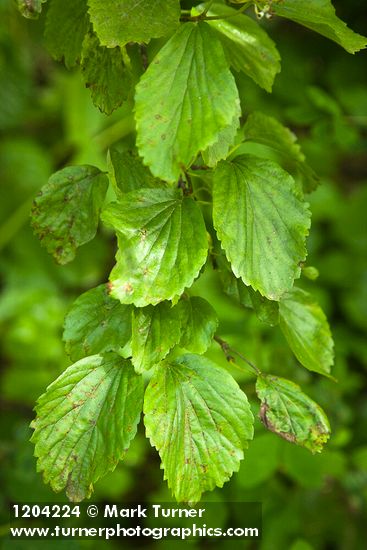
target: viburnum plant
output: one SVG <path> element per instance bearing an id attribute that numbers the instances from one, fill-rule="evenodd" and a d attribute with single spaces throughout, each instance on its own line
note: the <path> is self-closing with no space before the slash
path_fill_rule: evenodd
<path id="1" fill-rule="evenodd" d="M 261 371 L 227 344 L 217 332 L 218 318 L 211 304 L 201 297 L 190 294 L 190 287 L 210 262 L 225 291 L 269 326 L 279 325 L 299 363 L 311 371 L 330 377 L 333 355 L 333 341 L 325 315 L 312 296 L 294 284 L 301 274 L 313 279 L 316 269 L 305 264 L 311 215 L 304 195 L 317 188 L 318 178 L 307 163 L 294 134 L 274 118 L 256 111 L 243 120 L 235 73 L 243 72 L 269 93 L 281 65 L 276 46 L 257 19 L 283 16 L 322 34 L 353 53 L 367 46 L 367 39 L 353 32 L 338 18 L 329 0 L 285 0 L 219 1 L 182 8 L 179 0 L 16 0 L 21 11 L 26 17 L 37 17 L 46 3 L 45 41 L 52 55 L 70 68 L 79 64 L 95 105 L 108 114 L 133 97 L 137 147 L 132 151 L 111 148 L 108 154 L 108 174 L 91 165 L 67 167 L 53 174 L 33 203 L 32 224 L 42 243 L 61 265 L 73 260 L 78 247 L 94 239 L 100 220 L 115 231 L 118 245 L 115 263 L 108 282 L 85 292 L 75 301 L 65 320 L 64 341 L 72 364 L 40 397 L 32 427 L 38 467 L 55 492 L 65 489 L 70 500 L 79 501 L 91 495 L 94 483 L 121 461 L 135 435 L 142 411 L 148 439 L 160 454 L 165 477 L 177 501 L 196 503 L 204 492 L 223 485 L 238 468 L 253 435 L 253 415 L 246 396 L 230 373 L 204 356 L 214 339 L 230 362 L 236 356 L 254 370 L 261 422 L 272 432 L 313 452 L 320 452 L 331 431 L 324 411 L 292 381 Z M 269 158 L 246 153 L 247 142 L 265 145 Z"/>

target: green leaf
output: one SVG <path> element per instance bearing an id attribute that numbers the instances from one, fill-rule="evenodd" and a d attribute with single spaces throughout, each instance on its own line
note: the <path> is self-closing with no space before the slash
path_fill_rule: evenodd
<path id="1" fill-rule="evenodd" d="M 194 503 L 200 500 L 201 495 L 204 491 L 213 489 L 217 486 L 221 487 L 239 467 L 243 454 L 253 436 L 253 417 L 246 396 L 240 389 L 230 374 L 203 357 L 189 354 L 181 357 L 172 363 L 168 362 L 158 366 L 147 388 L 144 400 L 145 423 L 147 435 L 159 452 L 164 470 L 164 476 L 177 501 Z"/>
<path id="2" fill-rule="evenodd" d="M 316 189 L 319 183 L 319 179 L 310 166 L 306 163 L 305 158 L 297 141 L 297 137 L 289 129 L 285 127 L 277 120 L 260 112 L 254 112 L 248 116 L 244 129 L 245 141 L 252 141 L 266 146 L 279 153 L 288 164 L 299 173 L 303 181 L 303 190 L 308 193 Z"/>
<path id="3" fill-rule="evenodd" d="M 275 14 L 292 20 L 336 42 L 350 53 L 354 53 L 366 47 L 367 43 L 367 38 L 360 35 L 349 29 L 345 23 L 336 16 L 335 10 L 330 0 L 284 0 L 272 3 L 272 10 Z"/>
<path id="4" fill-rule="evenodd" d="M 47 13 L 45 32 L 45 39 L 47 48 L 53 57 L 58 60 L 64 60 L 66 68 L 71 68 L 79 61 L 82 50 L 83 40 L 89 29 L 90 25 L 86 0 L 52 0 Z"/>
<path id="5" fill-rule="evenodd" d="M 118 299 L 123 303 L 134 303 L 138 308 L 166 300 L 172 300 L 183 293 L 185 287 L 190 287 L 206 260 L 208 245 L 206 230 L 202 214 L 198 205 L 192 198 L 183 196 L 181 190 L 165 189 L 144 189 L 125 194 L 118 203 L 109 204 L 103 214 L 103 220 L 116 229 L 119 240 L 119 250 L 117 256 L 117 263 L 110 275 L 111 287 L 111 295 Z"/>
<path id="6" fill-rule="evenodd" d="M 179 24 L 180 12 L 180 2 L 176 0 L 105 0 L 102 2 L 99 0 L 88 0 L 90 17 L 93 24 L 94 29 L 98 36 L 102 45 L 109 47 L 122 46 L 130 42 L 148 42 L 152 38 L 158 38 L 174 31 Z"/>
<path id="7" fill-rule="evenodd" d="M 180 308 L 178 305 L 173 307 L 169 302 L 162 302 L 155 306 L 148 306 L 144 308 L 136 308 L 133 313 L 132 348 L 132 361 L 137 372 L 142 372 L 150 368 L 161 361 L 179 341 L 181 336 L 181 325 Z"/>
<path id="8" fill-rule="evenodd" d="M 211 343 L 218 326 L 219 321 L 216 313 L 212 306 L 204 299 L 196 296 L 181 300 L 184 314 L 182 326 L 182 337 L 179 345 L 194 353 L 203 354 L 207 350 Z"/>
<path id="9" fill-rule="evenodd" d="M 189 166 L 200 152 L 217 143 L 220 132 L 231 125 L 238 112 L 239 98 L 234 78 L 230 71 L 220 42 L 216 34 L 207 23 L 185 23 L 158 53 L 136 87 L 136 107 L 137 143 L 140 153 L 154 175 L 170 182 L 175 182 L 184 168 Z"/>
<path id="10" fill-rule="evenodd" d="M 245 285 L 250 285 L 264 296 L 272 300 L 279 300 L 282 295 L 292 287 L 295 278 L 300 276 L 300 262 L 304 260 L 306 255 L 305 241 L 310 225 L 310 214 L 306 203 L 302 202 L 295 194 L 294 179 L 276 163 L 249 155 L 243 155 L 235 158 L 232 162 L 222 161 L 214 173 L 213 202 L 213 218 L 216 231 L 236 277 L 241 277 Z"/>
<path id="11" fill-rule="evenodd" d="M 202 154 L 203 160 L 206 165 L 210 167 L 215 167 L 219 161 L 226 158 L 236 139 L 236 138 L 240 124 L 241 111 L 240 104 L 238 106 L 237 112 L 233 119 L 232 123 L 227 127 L 220 131 L 218 135 L 218 140 L 214 144 L 209 146 Z"/>
<path id="12" fill-rule="evenodd" d="M 329 326 L 325 315 L 321 308 L 314 300 L 310 294 L 298 288 L 294 288 L 284 296 L 280 302 L 279 306 L 280 316 L 280 326 L 293 352 L 302 365 L 309 370 L 323 374 L 329 374 L 334 359 L 333 350 L 333 341 Z"/>
<path id="13" fill-rule="evenodd" d="M 94 238 L 97 230 L 100 212 L 108 186 L 108 179 L 98 168 L 88 165 L 67 167 L 53 174 L 46 185 L 41 189 L 40 194 L 36 197 L 32 211 L 32 224 L 36 235 L 40 238 L 41 242 L 60 264 L 65 264 L 71 261 L 75 256 L 76 248 L 88 242 Z"/>
<path id="14" fill-rule="evenodd" d="M 118 301 L 110 297 L 107 285 L 103 284 L 86 292 L 76 299 L 65 319 L 63 337 L 68 355 L 75 361 L 87 356 L 108 351 L 117 351 L 126 345 L 131 336 L 131 320 L 132 310 L 131 306 L 123 305 Z"/>
<path id="15" fill-rule="evenodd" d="M 273 327 L 279 323 L 279 306 L 278 302 L 266 299 L 261 294 L 250 287 L 245 285 L 240 278 L 236 278 L 232 271 L 229 263 L 225 256 L 223 251 L 216 246 L 215 248 L 216 254 L 216 261 L 220 279 L 224 291 L 229 297 L 233 298 L 243 306 L 247 308 L 253 309 L 256 315 L 260 321 L 268 324 Z"/>
<path id="16" fill-rule="evenodd" d="M 148 168 L 142 164 L 141 160 L 137 155 L 130 151 L 125 151 L 121 152 L 114 148 L 109 149 L 109 157 L 108 159 L 110 180 L 118 198 L 128 192 L 145 188 L 155 188 L 165 186 L 164 182 L 154 178 Z"/>
<path id="17" fill-rule="evenodd" d="M 69 499 L 77 502 L 89 497 L 93 490 L 93 485 L 99 478 L 115 468 L 118 461 L 122 459 L 136 433 L 143 402 L 143 381 L 141 376 L 136 375 L 130 362 L 114 354 L 103 355 L 96 355 L 83 359 L 71 366 L 54 382 L 47 388 L 46 393 L 40 397 L 36 408 L 37 418 L 31 423 L 35 431 L 31 439 L 35 444 L 35 454 L 38 458 L 38 471 L 43 472 L 45 483 L 49 483 L 55 492 L 65 489 Z"/>
<path id="18" fill-rule="evenodd" d="M 37 19 L 42 11 L 42 5 L 48 0 L 17 0 L 17 5 L 20 12 L 24 17 L 32 19 Z"/>
<path id="19" fill-rule="evenodd" d="M 262 375 L 257 378 L 256 389 L 257 395 L 261 401 L 260 418 L 264 425 L 270 430 L 288 441 L 304 447 L 314 453 L 321 451 L 323 446 L 330 437 L 330 427 L 327 417 L 319 405 L 301 391 L 301 387 L 290 381 L 279 377 Z"/>
<path id="20" fill-rule="evenodd" d="M 242 71 L 255 81 L 256 83 L 267 91 L 271 92 L 276 74 L 280 72 L 280 55 L 274 43 L 263 28 L 253 19 L 243 14 L 239 14 L 236 10 L 226 5 L 215 3 L 210 8 L 208 12 L 208 16 L 222 17 L 222 19 L 208 21 L 211 27 L 218 32 L 227 57 L 232 67 L 237 71 Z M 203 4 L 194 9 L 197 11 L 203 11 L 205 4 Z"/>
<path id="21" fill-rule="evenodd" d="M 276 326 L 279 322 L 279 303 L 266 298 L 249 286 L 245 286 L 239 279 L 238 284 L 241 285 L 240 303 L 244 306 L 253 309 L 256 315 L 260 321 L 268 324 L 271 326 Z"/>
<path id="22" fill-rule="evenodd" d="M 82 54 L 81 65 L 86 85 L 90 90 L 93 103 L 104 113 L 110 114 L 126 100 L 131 90 L 132 84 L 132 77 L 130 69 L 125 64 L 121 51 L 119 47 L 113 48 L 107 48 L 100 45 L 98 38 L 90 33 L 84 38 Z"/>

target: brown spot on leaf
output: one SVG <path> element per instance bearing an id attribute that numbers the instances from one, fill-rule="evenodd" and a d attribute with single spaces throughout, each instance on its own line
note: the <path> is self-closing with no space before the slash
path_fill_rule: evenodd
<path id="1" fill-rule="evenodd" d="M 259 413 L 259 416 L 261 421 L 264 425 L 267 429 L 268 427 L 268 420 L 266 414 L 269 409 L 269 408 L 266 402 L 262 402 Z"/>
<path id="2" fill-rule="evenodd" d="M 275 433 L 287 441 L 293 443 L 297 443 L 296 435 L 286 432 L 271 430 Z"/>
<path id="3" fill-rule="evenodd" d="M 260 420 L 268 430 L 278 435 L 289 442 L 293 443 L 297 443 L 296 437 L 293 433 L 285 432 L 278 430 L 276 426 L 270 421 L 267 415 L 268 411 L 269 411 L 269 407 L 266 402 L 262 402 L 259 413 Z"/>
<path id="4" fill-rule="evenodd" d="M 139 231 L 140 233 L 140 240 L 143 241 L 145 240 L 147 235 L 147 230 L 145 229 L 143 229 Z"/>
<path id="5" fill-rule="evenodd" d="M 132 287 L 131 283 L 128 282 L 123 285 L 123 289 L 126 293 L 131 294 L 133 291 L 133 285 Z"/>

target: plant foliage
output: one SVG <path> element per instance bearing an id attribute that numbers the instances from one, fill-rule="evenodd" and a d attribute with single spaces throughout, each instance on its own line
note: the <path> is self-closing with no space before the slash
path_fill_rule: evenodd
<path id="1" fill-rule="evenodd" d="M 135 435 L 142 410 L 147 436 L 159 453 L 165 478 L 177 501 L 196 503 L 204 492 L 221 486 L 237 471 L 254 435 L 254 418 L 246 396 L 229 371 L 203 356 L 212 345 L 219 345 L 229 363 L 237 363 L 238 354 L 220 335 L 220 320 L 212 305 L 191 286 L 212 267 L 221 287 L 241 305 L 254 310 L 258 320 L 282 332 L 299 363 L 311 371 L 330 377 L 333 360 L 333 340 L 326 317 L 316 300 L 302 288 L 302 272 L 313 278 L 313 270 L 305 265 L 311 216 L 307 195 L 318 186 L 318 178 L 306 160 L 294 133 L 268 114 L 248 111 L 240 100 L 238 77 L 242 72 L 269 93 L 280 70 L 280 55 L 264 24 L 254 18 L 282 16 L 317 32 L 353 53 L 367 46 L 367 39 L 353 32 L 338 18 L 329 0 L 255 0 L 248 2 L 209 2 L 184 9 L 179 1 L 96 0 L 18 2 L 19 10 L 29 18 L 46 11 L 45 40 L 51 55 L 69 68 L 79 64 L 94 104 L 108 115 L 121 106 L 134 115 L 137 140 L 128 147 L 112 146 L 108 152 L 108 173 L 88 164 L 66 167 L 51 176 L 34 202 L 31 224 L 42 243 L 61 265 L 71 261 L 96 234 L 101 216 L 104 231 L 113 231 L 117 240 L 116 263 L 104 284 L 88 290 L 75 301 L 65 319 L 64 339 L 67 352 L 74 364 L 66 369 L 39 399 L 32 425 L 38 468 L 55 491 L 65 490 L 71 500 L 79 501 L 91 495 L 94 483 L 122 459 Z M 290 380 L 266 373 L 241 356 L 256 378 L 257 411 L 265 427 L 289 442 L 320 453 L 330 434 L 329 423 L 321 407 Z"/>

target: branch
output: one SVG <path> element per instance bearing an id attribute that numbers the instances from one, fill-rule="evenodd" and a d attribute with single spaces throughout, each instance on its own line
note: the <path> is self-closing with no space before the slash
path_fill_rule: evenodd
<path id="1" fill-rule="evenodd" d="M 239 352 L 235 349 L 231 348 L 229 344 L 221 338 L 215 334 L 214 339 L 220 346 L 228 362 L 233 363 L 234 359 L 233 355 L 237 356 L 255 371 L 257 376 L 261 375 L 261 371 L 250 361 Z"/>

